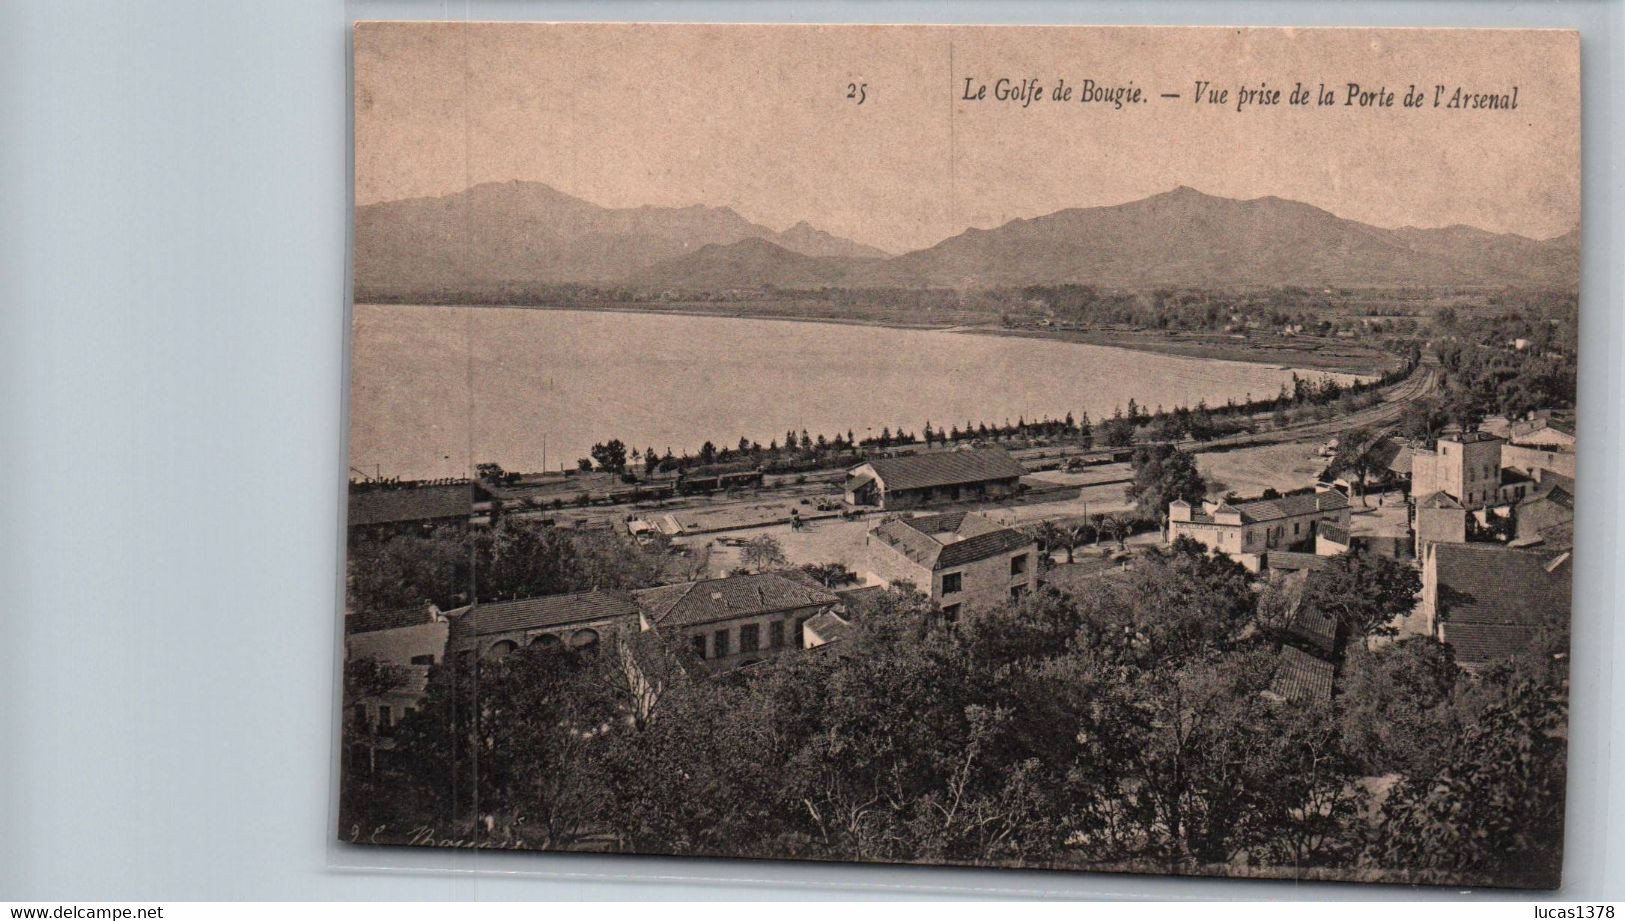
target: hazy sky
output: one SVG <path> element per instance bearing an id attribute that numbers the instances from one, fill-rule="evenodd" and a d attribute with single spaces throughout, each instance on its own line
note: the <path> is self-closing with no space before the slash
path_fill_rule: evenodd
<path id="1" fill-rule="evenodd" d="M 896 252 L 926 246 L 962 231 L 1074 207 L 1120 203 L 1185 185 L 1232 198 L 1280 195 L 1380 226 L 1468 224 L 1544 238 L 1572 229 L 1579 216 L 1579 41 L 1573 32 L 965 27 L 794 27 L 372 23 L 356 27 L 356 202 L 450 193 L 480 182 L 534 179 L 603 206 L 726 206 L 777 230 L 804 219 L 823 229 Z M 1103 104 L 998 102 L 991 95 L 999 78 L 1037 78 L 1047 95 L 1057 81 L 1141 87 L 1150 101 L 1117 109 Z M 1342 103 L 1348 81 L 1396 92 L 1394 108 L 1276 105 L 1235 111 L 1237 87 L 1261 83 L 1289 92 L 1299 80 L 1313 90 L 1323 81 Z M 1432 107 L 1434 84 L 1485 92 L 1519 92 L 1516 111 L 1463 111 Z M 1197 79 L 1231 92 L 1227 105 L 1192 104 Z M 1412 83 L 1428 92 L 1427 106 L 1409 110 L 1398 104 Z M 966 77 L 989 86 L 987 100 L 961 101 Z M 867 84 L 863 105 L 846 98 L 850 83 Z"/>

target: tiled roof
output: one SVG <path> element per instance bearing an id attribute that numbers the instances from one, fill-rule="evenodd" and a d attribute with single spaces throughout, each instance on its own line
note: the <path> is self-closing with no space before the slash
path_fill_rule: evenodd
<path id="1" fill-rule="evenodd" d="M 1574 497 L 1570 491 L 1557 484 L 1548 485 L 1542 482 L 1542 487 L 1517 503 L 1519 506 L 1530 505 L 1543 501 L 1549 501 L 1571 511 L 1574 509 Z"/>
<path id="2" fill-rule="evenodd" d="M 839 600 L 835 594 L 823 588 L 775 573 L 759 573 L 694 582 L 641 590 L 633 593 L 638 605 L 654 624 L 682 626 L 750 616 L 818 605 L 834 604 Z"/>
<path id="3" fill-rule="evenodd" d="M 1389 438 L 1381 441 L 1373 452 L 1377 465 L 1399 475 L 1408 476 L 1412 473 L 1413 450 L 1409 444 L 1397 439 Z"/>
<path id="4" fill-rule="evenodd" d="M 1455 509 L 1462 509 L 1460 502 L 1442 491 L 1435 491 L 1425 496 L 1417 501 L 1417 507 L 1422 508 Z"/>
<path id="5" fill-rule="evenodd" d="M 1191 515 L 1191 521 L 1201 523 L 1214 523 L 1219 516 L 1228 513 L 1239 514 L 1244 523 L 1258 523 L 1337 510 L 1349 507 L 1348 498 L 1334 489 L 1320 492 L 1294 494 L 1273 499 L 1263 499 L 1237 503 L 1221 502 L 1208 513 Z"/>
<path id="6" fill-rule="evenodd" d="M 833 613 L 826 611 L 808 620 L 805 625 L 805 629 L 821 641 L 820 645 L 830 643 L 844 638 L 850 628 L 850 623 Z"/>
<path id="7" fill-rule="evenodd" d="M 1550 552 L 1565 550 L 1572 550 L 1574 541 L 1573 532 L 1573 520 L 1555 524 L 1541 529 L 1539 533 L 1544 543 L 1544 548 Z"/>
<path id="8" fill-rule="evenodd" d="M 1316 702 L 1330 701 L 1333 687 L 1334 666 L 1329 663 L 1290 646 L 1282 646 L 1271 689 L 1277 695 L 1288 700 Z"/>
<path id="9" fill-rule="evenodd" d="M 1321 492 L 1305 493 L 1243 503 L 1234 506 L 1246 520 L 1261 522 L 1347 508 L 1350 504 L 1343 494 L 1334 490 Z"/>
<path id="10" fill-rule="evenodd" d="M 1573 425 L 1554 421 L 1550 419 L 1536 419 L 1512 424 L 1509 428 L 1508 436 L 1516 443 L 1521 439 L 1528 439 L 1532 440 L 1538 437 L 1538 433 L 1548 429 L 1572 439 L 1576 436 Z"/>
<path id="11" fill-rule="evenodd" d="M 1309 606 L 1300 604 L 1287 630 L 1291 633 L 1330 654 L 1336 647 L 1337 625 L 1335 617 Z"/>
<path id="12" fill-rule="evenodd" d="M 1553 614 L 1569 614 L 1571 569 L 1567 555 L 1557 556 L 1549 552 L 1514 549 L 1491 544 L 1436 544 L 1433 551 L 1438 585 L 1435 604 L 1442 626 L 1443 640 L 1454 647 L 1458 663 L 1475 666 L 1518 650 Z"/>
<path id="13" fill-rule="evenodd" d="M 1444 642 L 1451 646 L 1457 663 L 1467 667 L 1473 667 L 1509 657 L 1532 646 L 1538 634 L 1538 629 L 1530 626 L 1479 624 L 1473 623 L 1447 624 L 1443 628 Z"/>
<path id="14" fill-rule="evenodd" d="M 958 512 L 910 519 L 895 519 L 883 523 L 871 533 L 915 562 L 932 569 L 940 569 L 964 564 L 1023 549 L 1036 543 L 1032 537 L 1016 530 L 1000 526 L 979 515 Z"/>
<path id="15" fill-rule="evenodd" d="M 1543 486 L 1549 485 L 1562 487 L 1572 496 L 1575 491 L 1575 482 L 1574 478 L 1549 470 L 1538 470 L 1536 479 Z"/>
<path id="16" fill-rule="evenodd" d="M 1318 535 L 1323 536 L 1329 541 L 1346 546 L 1350 544 L 1351 540 L 1350 532 L 1346 529 L 1337 525 L 1327 522 L 1320 525 L 1318 529 Z"/>
<path id="17" fill-rule="evenodd" d="M 907 490 L 985 482 L 990 480 L 1013 479 L 1025 475 L 1026 469 L 1002 449 L 988 448 L 965 451 L 936 452 L 889 458 L 877 458 L 867 462 L 887 491 Z"/>
<path id="18" fill-rule="evenodd" d="M 350 527 L 463 517 L 467 517 L 472 513 L 473 493 L 470 484 L 445 485 L 390 489 L 371 489 L 350 492 L 348 523 Z"/>
<path id="19" fill-rule="evenodd" d="M 457 636 L 477 636 L 518 631 L 560 627 L 576 624 L 635 617 L 639 610 L 629 596 L 623 593 L 596 590 L 578 593 L 541 596 L 514 601 L 483 603 L 448 613 L 453 619 L 453 634 Z"/>

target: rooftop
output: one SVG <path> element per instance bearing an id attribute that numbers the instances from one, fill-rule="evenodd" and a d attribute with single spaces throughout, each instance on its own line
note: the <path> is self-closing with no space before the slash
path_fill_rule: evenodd
<path id="1" fill-rule="evenodd" d="M 1208 513 L 1191 515 L 1191 521 L 1211 523 L 1220 515 L 1227 513 L 1239 514 L 1243 523 L 1257 523 L 1315 514 L 1349 508 L 1348 498 L 1334 489 L 1320 492 L 1301 493 L 1270 499 L 1260 499 L 1237 503 L 1221 502 Z"/>
<path id="2" fill-rule="evenodd" d="M 1535 480 L 1543 486 L 1550 485 L 1563 487 L 1572 497 L 1575 493 L 1576 486 L 1574 478 L 1550 470 L 1539 469 L 1535 470 Z"/>
<path id="3" fill-rule="evenodd" d="M 1543 502 L 1551 502 L 1571 511 L 1574 509 L 1574 498 L 1571 491 L 1556 483 L 1548 485 L 1543 483 L 1543 488 L 1537 490 L 1517 503 L 1518 507 Z"/>
<path id="4" fill-rule="evenodd" d="M 1330 700 L 1333 688 L 1334 665 L 1291 646 L 1282 646 L 1279 656 L 1276 673 L 1272 682 L 1271 691 L 1281 698 L 1288 700 L 1316 702 L 1325 702 Z"/>
<path id="5" fill-rule="evenodd" d="M 1417 508 L 1424 508 L 1449 509 L 1460 510 L 1464 508 L 1458 500 L 1441 491 L 1435 491 L 1417 500 Z"/>
<path id="6" fill-rule="evenodd" d="M 473 504 L 472 485 L 464 483 L 456 484 L 400 488 L 372 489 L 349 492 L 348 527 L 467 517 L 472 514 Z"/>
<path id="7" fill-rule="evenodd" d="M 1378 465 L 1398 475 L 1407 476 L 1411 475 L 1413 467 L 1413 450 L 1408 443 L 1394 438 L 1386 438 L 1379 442 L 1374 452 L 1374 459 Z"/>
<path id="8" fill-rule="evenodd" d="M 580 593 L 548 595 L 512 601 L 482 603 L 447 613 L 453 620 L 453 634 L 459 636 L 477 636 L 518 631 L 560 627 L 636 616 L 638 609 L 629 595 L 619 592 L 594 590 Z"/>
<path id="9" fill-rule="evenodd" d="M 850 629 L 850 623 L 832 612 L 826 611 L 809 619 L 804 626 L 810 638 L 814 641 L 813 645 L 823 645 L 843 639 Z"/>
<path id="10" fill-rule="evenodd" d="M 1489 432 L 1481 431 L 1473 431 L 1471 432 L 1458 432 L 1441 436 L 1438 440 L 1464 444 L 1470 444 L 1505 440 Z"/>
<path id="11" fill-rule="evenodd" d="M 1438 583 L 1436 603 L 1446 642 L 1455 648 L 1457 660 L 1465 665 L 1479 664 L 1520 649 L 1552 615 L 1566 615 L 1570 609 L 1571 557 L 1546 551 L 1515 549 L 1492 544 L 1436 544 L 1431 552 Z"/>
<path id="12" fill-rule="evenodd" d="M 1452 624 L 1444 625 L 1444 640 L 1452 649 L 1456 661 L 1463 666 L 1472 667 L 1507 658 L 1531 647 L 1536 641 L 1538 628 L 1530 626 L 1466 623 Z"/>
<path id="13" fill-rule="evenodd" d="M 1334 616 L 1316 609 L 1311 606 L 1299 604 L 1288 626 L 1288 632 L 1328 653 L 1335 651 L 1337 640 L 1337 622 Z"/>
<path id="14" fill-rule="evenodd" d="M 915 562 L 934 570 L 956 566 L 1027 548 L 1035 544 L 1034 538 L 1019 531 L 1001 526 L 979 515 L 964 511 L 916 518 L 900 518 L 884 522 L 870 533 Z"/>
<path id="15" fill-rule="evenodd" d="M 840 600 L 835 594 L 816 585 L 776 573 L 759 573 L 685 583 L 640 590 L 633 593 L 636 603 L 654 624 L 679 626 L 731 619 L 819 605 L 832 605 Z"/>
<path id="16" fill-rule="evenodd" d="M 1346 546 L 1351 543 L 1351 535 L 1349 529 L 1330 523 L 1322 523 L 1318 530 L 1318 535 L 1324 537 L 1329 541 Z"/>
<path id="17" fill-rule="evenodd" d="M 1025 475 L 1026 469 L 1001 448 L 985 448 L 976 450 L 935 452 L 868 460 L 867 464 L 888 491 L 917 489 L 985 482 L 990 480 L 1013 479 Z"/>

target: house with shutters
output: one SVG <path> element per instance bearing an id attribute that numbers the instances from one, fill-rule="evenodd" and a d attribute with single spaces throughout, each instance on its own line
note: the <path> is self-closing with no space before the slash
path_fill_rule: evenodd
<path id="1" fill-rule="evenodd" d="M 1328 534 L 1339 537 L 1348 534 L 1351 514 L 1348 499 L 1338 491 L 1328 490 L 1242 502 L 1204 501 L 1200 511 L 1181 499 L 1169 504 L 1168 541 L 1187 537 L 1211 549 L 1224 553 L 1255 573 L 1264 566 L 1264 555 L 1275 551 L 1314 550 L 1320 529 L 1326 527 L 1335 529 Z"/>
<path id="2" fill-rule="evenodd" d="M 1005 603 L 1037 590 L 1038 545 L 1031 536 L 973 513 L 957 512 L 913 518 L 899 518 L 886 521 L 869 532 L 866 544 L 870 580 L 887 586 L 906 582 L 938 603 L 951 618 L 967 603 Z"/>
<path id="3" fill-rule="evenodd" d="M 819 619 L 821 615 L 839 613 L 841 599 L 832 592 L 807 580 L 774 571 L 666 585 L 634 592 L 639 627 L 682 639 L 707 666 L 717 670 L 746 665 L 785 651 L 819 645 L 835 637 L 837 626 L 828 618 Z M 815 619 L 818 626 L 815 637 L 808 627 Z"/>

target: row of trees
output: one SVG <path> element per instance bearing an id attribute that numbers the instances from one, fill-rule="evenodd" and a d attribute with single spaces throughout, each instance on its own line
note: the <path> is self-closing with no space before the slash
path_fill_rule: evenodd
<path id="1" fill-rule="evenodd" d="M 1125 447 L 1141 442 L 1208 440 L 1250 430 L 1256 416 L 1268 414 L 1277 428 L 1302 419 L 1306 412 L 1323 411 L 1324 417 L 1350 413 L 1374 404 L 1379 398 L 1376 390 L 1408 376 L 1414 366 L 1415 356 L 1399 367 L 1373 380 L 1344 384 L 1327 374 L 1314 378 L 1293 375 L 1274 397 L 1229 402 L 1210 408 L 1204 400 L 1191 407 L 1149 410 L 1133 399 L 1096 425 L 1087 411 L 1057 419 L 1045 418 L 992 424 L 973 421 L 941 427 L 927 420 L 920 433 L 883 427 L 879 434 L 858 438 L 851 432 L 812 436 L 806 429 L 786 431 L 783 441 L 774 438 L 765 446 L 742 435 L 734 447 L 705 442 L 695 455 L 628 448 L 619 438 L 592 445 L 589 457 L 578 460 L 578 469 L 627 474 L 641 469 L 643 475 L 702 471 L 717 465 L 746 464 L 774 473 L 853 463 L 869 452 L 916 445 L 1013 442 L 1021 444 L 1062 442 L 1088 449 L 1096 446 Z"/>
<path id="2" fill-rule="evenodd" d="M 348 764 L 343 813 L 347 833 L 378 841 L 431 840 L 506 846 L 677 854 L 1304 875 L 1518 885 L 1553 885 L 1560 860 L 1564 701 L 1561 660 L 1535 653 L 1467 681 L 1441 645 L 1422 637 L 1352 651 L 1334 701 L 1295 701 L 1273 694 L 1282 597 L 1255 593 L 1239 566 L 1185 541 L 1130 571 L 1101 578 L 1073 595 L 1046 589 L 1018 604 L 966 611 L 951 625 L 921 596 L 892 590 L 860 613 L 851 637 L 821 651 L 784 655 L 744 670 L 707 678 L 676 638 L 641 632 L 616 637 L 595 655 L 533 647 L 465 674 L 435 669 L 423 707 L 396 730 L 394 751 L 375 774 Z M 1371 633 L 1400 600 L 1382 588 L 1394 563 L 1365 561 L 1313 579 L 1299 604 L 1325 605 L 1349 631 Z"/>

